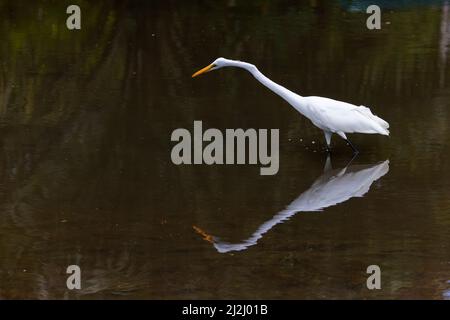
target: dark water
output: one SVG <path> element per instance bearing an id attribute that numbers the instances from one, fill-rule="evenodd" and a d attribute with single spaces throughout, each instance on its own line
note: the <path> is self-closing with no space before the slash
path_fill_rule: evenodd
<path id="1" fill-rule="evenodd" d="M 147 2 L 79 1 L 82 11 L 82 30 L 69 32 L 65 26 L 67 1 L 0 1 L 0 224 L 0 298 L 114 298 L 389 298 L 425 298 L 442 299 L 450 297 L 450 76 L 450 6 L 443 1 L 380 2 L 383 11 L 381 31 L 370 31 L 365 27 L 367 2 L 359 1 L 252 1 L 173 1 Z M 301 115 L 242 70 L 220 70 L 192 80 L 191 74 L 220 56 L 249 61 L 274 80 L 300 94 L 325 96 L 369 106 L 391 124 L 391 137 L 356 135 L 350 137 L 362 153 L 351 162 L 351 151 L 340 138 L 333 139 L 334 153 L 326 165 L 323 134 Z M 259 176 L 259 166 L 174 166 L 170 159 L 172 130 L 180 127 L 192 130 L 193 120 L 202 120 L 205 127 L 224 128 L 280 128 L 280 170 L 276 176 Z M 76 264 L 82 268 L 82 290 L 69 291 L 66 287 L 66 266 Z M 366 267 L 373 264 L 382 267 L 382 290 L 369 291 L 366 287 Z"/>

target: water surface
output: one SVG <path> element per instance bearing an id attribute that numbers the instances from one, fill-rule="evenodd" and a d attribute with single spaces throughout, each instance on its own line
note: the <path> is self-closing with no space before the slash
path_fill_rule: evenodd
<path id="1" fill-rule="evenodd" d="M 382 30 L 370 31 L 365 27 L 367 2 L 361 1 L 254 1 L 229 1 L 162 1 L 142 2 L 82 1 L 82 31 L 68 31 L 65 26 L 67 1 L 0 1 L 1 24 L 0 79 L 0 298 L 76 299 L 113 298 L 284 298 L 288 299 L 337 298 L 416 298 L 449 299 L 450 284 L 450 151 L 448 142 L 450 123 L 450 5 L 444 1 L 382 2 Z M 391 124 L 391 137 L 351 135 L 351 140 L 362 151 L 351 163 L 351 149 L 335 136 L 330 160 L 324 150 L 324 135 L 300 114 L 242 70 L 220 70 L 192 80 L 191 74 L 220 56 L 252 62 L 267 76 L 301 95 L 321 95 L 368 106 Z M 170 161 L 171 132 L 178 127 L 192 130 L 194 120 L 202 120 L 206 128 L 280 128 L 280 170 L 276 176 L 259 176 L 259 166 L 175 166 Z M 82 269 L 82 290 L 66 290 L 66 266 L 77 263 Z M 366 288 L 366 266 L 378 264 L 382 271 L 382 290 L 371 291 Z"/>

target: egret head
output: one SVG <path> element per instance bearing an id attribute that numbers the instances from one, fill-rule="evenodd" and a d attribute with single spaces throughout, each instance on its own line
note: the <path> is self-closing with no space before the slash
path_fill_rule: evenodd
<path id="1" fill-rule="evenodd" d="M 229 65 L 230 60 L 226 59 L 221 57 L 222 58 L 218 58 L 213 62 L 209 65 L 201 69 L 193 74 L 192 77 L 193 78 L 199 75 L 209 72 L 213 70 L 216 70 L 220 68 L 225 67 Z"/>

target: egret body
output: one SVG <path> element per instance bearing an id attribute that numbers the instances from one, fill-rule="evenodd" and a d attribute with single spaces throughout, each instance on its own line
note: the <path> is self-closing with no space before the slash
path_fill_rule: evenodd
<path id="1" fill-rule="evenodd" d="M 357 133 L 389 135 L 389 123 L 373 114 L 370 109 L 364 106 L 357 106 L 352 104 L 323 97 L 313 96 L 303 97 L 274 82 L 261 73 L 256 67 L 250 63 L 222 58 L 218 58 L 211 64 L 193 74 L 192 77 L 214 70 L 225 67 L 235 67 L 244 69 L 251 73 L 258 81 L 288 102 L 292 106 L 299 112 L 307 118 L 317 127 L 323 130 L 327 145 L 327 150 L 330 150 L 331 138 L 334 133 L 345 139 L 356 154 L 358 151 L 348 139 L 345 133 Z"/>

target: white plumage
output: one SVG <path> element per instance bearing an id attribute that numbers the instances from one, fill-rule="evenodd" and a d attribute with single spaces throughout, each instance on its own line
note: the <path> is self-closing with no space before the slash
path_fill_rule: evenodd
<path id="1" fill-rule="evenodd" d="M 324 210 L 324 209 L 344 202 L 354 197 L 363 197 L 369 190 L 373 183 L 389 172 L 389 160 L 372 165 L 365 165 L 347 166 L 342 169 L 331 169 L 331 162 L 328 157 L 325 167 L 324 173 L 312 184 L 310 188 L 302 193 L 283 210 L 278 213 L 271 219 L 261 224 L 253 234 L 248 238 L 238 243 L 230 243 L 215 236 L 209 234 L 197 227 L 193 228 L 207 240 L 212 243 L 218 252 L 223 253 L 233 251 L 240 251 L 257 244 L 258 240 L 264 236 L 267 232 L 275 226 L 291 218 L 298 212 L 315 212 Z"/>
<path id="2" fill-rule="evenodd" d="M 224 67 L 236 67 L 244 69 L 251 73 L 257 80 L 284 99 L 298 111 L 310 120 L 313 124 L 324 132 L 328 149 L 330 148 L 332 134 L 334 133 L 346 140 L 355 152 L 359 152 L 357 150 L 346 137 L 346 133 L 356 133 L 389 135 L 389 124 L 384 120 L 373 114 L 370 109 L 364 106 L 358 106 L 348 103 L 328 98 L 313 96 L 303 97 L 293 92 L 274 82 L 265 76 L 253 65 L 249 63 L 222 58 L 218 58 L 213 63 L 193 74 L 194 77 L 204 73 Z"/>

